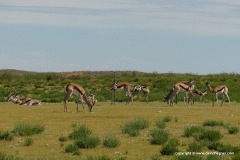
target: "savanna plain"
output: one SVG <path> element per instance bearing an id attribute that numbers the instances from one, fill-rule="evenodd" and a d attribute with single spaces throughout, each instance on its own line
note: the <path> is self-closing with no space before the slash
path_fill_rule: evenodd
<path id="1" fill-rule="evenodd" d="M 37 159 L 49 159 L 53 160 L 58 159 L 112 159 L 143 160 L 147 159 L 151 160 L 166 159 L 182 159 L 175 155 L 177 153 L 186 152 L 190 150 L 197 151 L 204 153 L 216 151 L 204 145 L 198 150 L 188 144 L 202 144 L 204 138 L 186 135 L 186 128 L 190 128 L 193 126 L 205 127 L 209 130 L 216 130 L 220 132 L 220 138 L 216 141 L 225 146 L 232 146 L 235 150 L 226 150 L 233 153 L 230 155 L 212 156 L 212 158 L 223 159 L 230 159 L 239 158 L 238 153 L 240 145 L 240 134 L 236 131 L 232 135 L 227 128 L 220 125 L 205 125 L 209 122 L 218 122 L 227 126 L 234 126 L 237 131 L 240 128 L 240 104 L 233 102 L 230 107 L 226 102 L 223 106 L 214 106 L 213 108 L 211 103 L 196 104 L 188 106 L 184 106 L 183 101 L 173 107 L 161 102 L 149 102 L 149 104 L 142 102 L 134 102 L 128 105 L 123 102 L 118 102 L 114 105 L 111 105 L 110 102 L 100 102 L 95 105 L 92 112 L 88 112 L 86 104 L 84 109 L 80 109 L 78 113 L 76 110 L 76 105 L 73 101 L 68 103 L 69 112 L 63 113 L 63 103 L 44 103 L 40 106 L 21 106 L 8 102 L 0 102 L 0 131 L 12 131 L 16 125 L 21 123 L 44 126 L 44 130 L 42 133 L 29 136 L 25 136 L 15 135 L 12 140 L 0 140 L 0 152 L 7 157 L 13 157 L 13 159 L 24 159 L 28 160 Z M 99 138 L 99 144 L 92 148 L 79 148 L 75 154 L 71 152 L 66 152 L 66 147 L 75 143 L 69 136 L 77 126 L 84 126 L 91 130 L 91 135 Z M 167 117 L 169 119 L 162 128 L 168 135 L 169 140 L 173 139 L 178 142 L 175 146 L 176 153 L 168 154 L 163 154 L 162 149 L 166 146 L 168 142 L 157 144 L 152 143 L 152 131 L 158 128 L 157 123 Z M 143 119 L 149 124 L 146 128 L 140 130 L 138 135 L 132 136 L 123 132 L 124 125 L 137 119 Z M 104 139 L 108 134 L 117 139 L 119 143 L 116 147 L 110 148 L 103 145 Z M 32 141 L 31 145 L 26 145 L 25 139 L 29 137 Z M 209 159 L 208 155 L 203 155 L 194 158 L 201 159 Z M 185 159 L 191 159 L 191 156 L 185 156 Z M 64 141 L 59 137 L 65 137 Z"/>

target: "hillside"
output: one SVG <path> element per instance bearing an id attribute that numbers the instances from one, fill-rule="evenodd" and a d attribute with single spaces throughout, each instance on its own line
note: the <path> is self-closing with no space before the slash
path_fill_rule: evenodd
<path id="1" fill-rule="evenodd" d="M 138 85 L 144 85 L 149 87 L 151 92 L 149 96 L 149 101 L 163 101 L 163 96 L 166 96 L 172 87 L 173 84 L 179 81 L 183 81 L 194 80 L 196 88 L 203 91 L 205 88 L 205 83 L 209 81 L 212 87 L 224 84 L 228 86 L 229 90 L 229 95 L 232 101 L 240 102 L 240 74 L 228 73 L 204 75 L 200 75 L 187 73 L 188 74 L 168 73 L 146 73 L 135 71 L 84 71 L 62 72 L 35 72 L 16 70 L 0 70 L 0 101 L 5 101 L 5 97 L 10 93 L 14 93 L 20 95 L 38 99 L 44 102 L 59 102 L 63 101 L 63 87 L 69 82 L 80 84 L 84 87 L 87 93 L 95 93 L 99 101 L 111 101 L 111 94 L 109 88 L 115 76 L 117 81 L 125 81 L 131 83 L 133 86 Z M 119 92 L 117 95 L 117 101 L 125 101 L 126 99 L 125 94 Z M 207 94 L 204 100 L 208 102 L 212 100 L 213 96 L 211 94 Z M 135 100 L 140 101 L 145 100 L 140 96 Z M 179 97 L 181 101 L 182 96 Z"/>

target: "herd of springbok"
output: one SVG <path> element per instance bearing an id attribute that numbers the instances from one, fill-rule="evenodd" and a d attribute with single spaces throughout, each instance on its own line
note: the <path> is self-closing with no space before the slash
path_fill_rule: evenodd
<path id="1" fill-rule="evenodd" d="M 221 94 L 222 96 L 222 101 L 221 106 L 225 100 L 225 95 L 227 98 L 230 106 L 230 99 L 228 95 L 228 90 L 227 86 L 223 85 L 218 86 L 213 89 L 208 81 L 206 84 L 206 88 L 203 92 L 196 89 L 192 81 L 181 81 L 183 82 L 178 82 L 174 84 L 166 97 L 164 97 L 166 102 L 171 106 L 175 105 L 174 104 L 174 97 L 176 97 L 175 103 L 177 103 L 179 92 L 183 93 L 184 97 L 184 104 L 186 105 L 190 104 L 194 104 L 194 100 L 195 96 L 200 96 L 200 103 L 202 103 L 203 96 L 207 94 L 207 91 L 211 92 L 214 96 L 214 98 L 212 106 L 214 106 L 216 100 L 218 106 L 218 95 Z M 69 98 L 74 94 L 77 98 L 76 102 L 77 106 L 76 109 L 78 112 L 78 104 L 81 103 L 84 109 L 84 104 L 88 105 L 89 112 L 91 112 L 93 107 L 97 101 L 94 94 L 87 95 L 83 87 L 78 84 L 70 83 L 64 86 L 64 94 L 65 92 L 64 101 L 64 112 L 68 112 L 67 106 L 67 102 Z M 119 83 L 114 83 L 109 87 L 112 93 L 112 97 L 111 104 L 115 104 L 115 97 L 116 91 L 121 91 L 125 92 L 127 97 L 126 104 L 133 102 L 133 100 L 138 94 L 142 94 L 145 99 L 145 102 L 148 103 L 148 96 L 150 92 L 149 88 L 145 86 L 139 85 L 132 88 L 132 85 L 126 82 L 117 82 Z M 7 101 L 11 101 L 16 104 L 23 105 L 29 105 L 27 106 L 36 105 L 40 105 L 41 103 L 39 100 L 18 96 L 11 94 L 7 97 Z"/>

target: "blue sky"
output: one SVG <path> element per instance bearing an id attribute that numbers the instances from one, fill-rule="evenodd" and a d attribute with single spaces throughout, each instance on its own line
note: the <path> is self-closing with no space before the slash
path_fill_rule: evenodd
<path id="1" fill-rule="evenodd" d="M 14 69 L 43 72 L 52 71 L 62 72 L 63 71 L 102 71 L 125 70 L 133 70 L 145 72 L 155 72 L 164 73 L 168 72 L 181 73 L 189 73 L 204 74 L 228 72 L 240 73 L 240 0 L 234 0 L 125 0 L 28 0 L 0 0 L 0 69 Z"/>

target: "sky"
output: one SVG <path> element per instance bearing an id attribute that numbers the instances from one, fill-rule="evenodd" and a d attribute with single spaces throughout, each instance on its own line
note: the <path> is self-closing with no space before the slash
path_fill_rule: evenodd
<path id="1" fill-rule="evenodd" d="M 240 73 L 240 0 L 20 0 L 0 0 L 0 69 L 12 69 L 42 72 L 96 71 L 120 71 L 125 70 L 132 71 L 166 73 L 170 72 L 177 73 L 209 74 L 226 73 Z"/>

